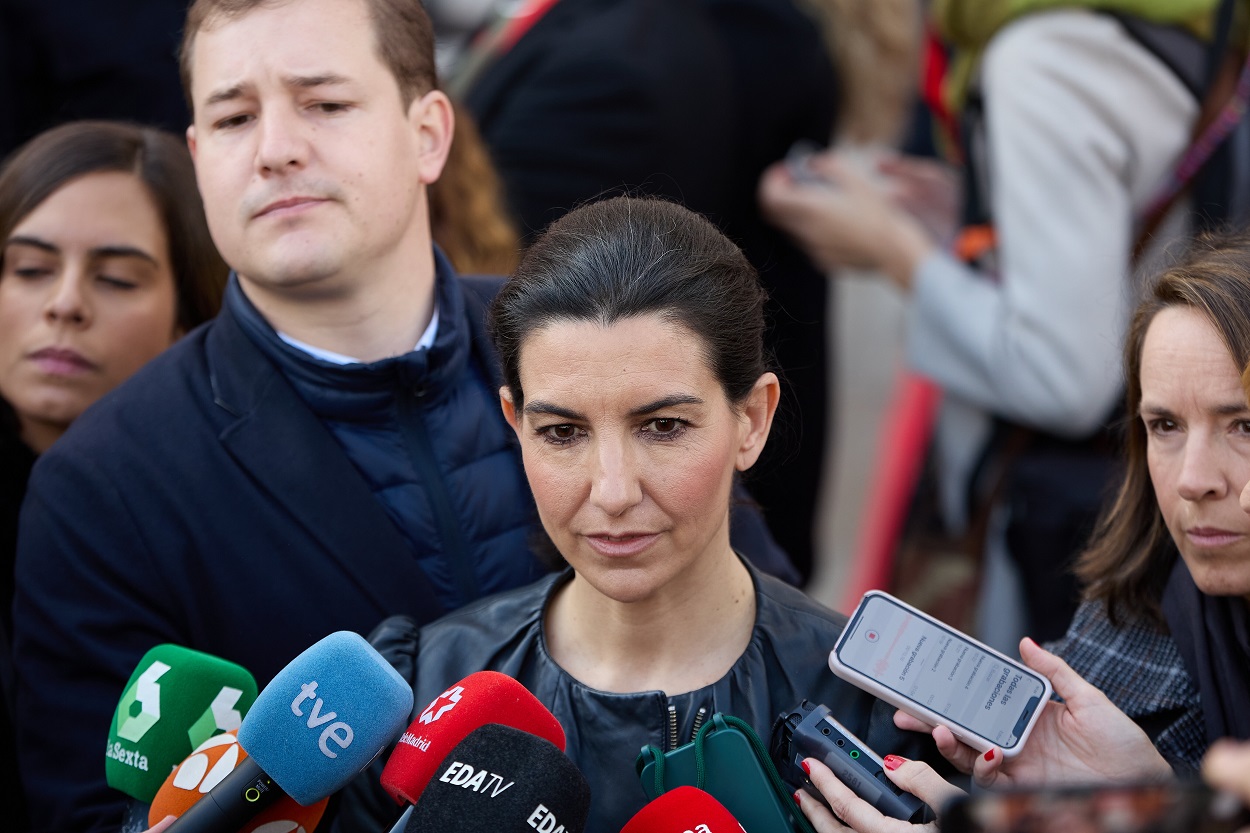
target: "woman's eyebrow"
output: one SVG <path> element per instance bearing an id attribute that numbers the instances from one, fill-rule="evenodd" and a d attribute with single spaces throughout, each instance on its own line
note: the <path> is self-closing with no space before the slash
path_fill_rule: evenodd
<path id="1" fill-rule="evenodd" d="M 1238 416 L 1250 412 L 1250 406 L 1244 401 L 1231 400 L 1228 402 L 1214 405 L 1206 409 L 1208 413 L 1218 416 Z M 1143 404 L 1139 409 L 1139 413 L 1143 416 L 1155 417 L 1173 420 L 1177 419 L 1176 414 L 1170 409 L 1162 406 Z"/>
<path id="2" fill-rule="evenodd" d="M 643 416 L 667 408 L 688 404 L 699 405 L 705 404 L 703 400 L 691 394 L 672 394 L 630 410 L 630 416 Z"/>
<path id="3" fill-rule="evenodd" d="M 13 245 L 22 245 L 42 250 L 52 254 L 59 254 L 61 249 L 54 244 L 39 238 L 24 236 L 12 236 L 4 244 L 6 248 Z"/>
<path id="4" fill-rule="evenodd" d="M 674 394 L 666 396 L 630 410 L 629 415 L 635 417 L 649 414 L 666 408 L 689 404 L 698 405 L 704 404 L 704 399 L 688 394 Z M 555 404 L 540 400 L 534 400 L 527 403 L 523 409 L 524 413 L 531 415 L 548 415 L 573 420 L 580 420 L 584 418 L 582 414 L 570 409 Z"/>
<path id="5" fill-rule="evenodd" d="M 136 247 L 121 245 L 110 245 L 93 248 L 89 253 L 92 257 L 102 258 L 107 257 L 132 257 L 145 260 L 155 265 L 159 265 L 157 259 L 147 252 Z"/>
<path id="6" fill-rule="evenodd" d="M 525 404 L 523 412 L 528 415 L 548 415 L 573 420 L 579 420 L 584 419 L 582 415 L 569 409 L 550 403 L 540 400 L 533 400 Z"/>
<path id="7" fill-rule="evenodd" d="M 159 265 L 157 259 L 147 252 L 139 248 L 125 245 L 106 245 L 89 249 L 89 255 L 94 258 L 123 257 L 132 257 L 142 259 L 155 265 Z M 15 236 L 6 241 L 5 246 L 20 245 L 36 248 L 51 254 L 61 254 L 61 249 L 57 245 L 39 238 L 26 236 Z"/>
<path id="8" fill-rule="evenodd" d="M 1175 413 L 1170 409 L 1161 405 L 1157 405 L 1143 402 L 1139 406 L 1139 414 L 1143 416 L 1152 416 L 1175 420 Z"/>

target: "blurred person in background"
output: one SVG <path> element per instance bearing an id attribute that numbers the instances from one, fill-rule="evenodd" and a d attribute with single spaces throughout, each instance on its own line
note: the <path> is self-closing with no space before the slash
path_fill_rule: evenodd
<path id="1" fill-rule="evenodd" d="M 1127 460 L 1119 488 L 1078 564 L 1086 595 L 1068 634 L 1048 652 L 1026 638 L 1020 646 L 1024 662 L 1050 679 L 1059 698 L 1049 703 L 1022 751 L 1008 760 L 996 747 L 983 754 L 957 741 L 946 727 L 932 727 L 900 712 L 894 718 L 899 727 L 932 733 L 941 753 L 982 787 L 1033 787 L 1110 782 L 1131 783 L 1202 774 L 1217 786 L 1238 789 L 1250 799 L 1245 767 L 1250 737 L 1250 232 L 1201 237 L 1180 261 L 1166 269 L 1134 311 L 1123 351 L 1127 414 Z M 859 833 L 903 829 L 876 816 L 820 766 L 813 765 L 813 779 Z M 924 766 L 895 759 L 885 764 L 896 782 L 938 806 L 953 790 Z M 817 802 L 803 800 L 803 807 L 822 832 L 839 829 Z"/>
<path id="2" fill-rule="evenodd" d="M 1238 743 L 1230 741 L 1221 741 L 1211 747 L 1203 762 L 1202 771 L 1203 779 L 1218 789 L 1226 790 L 1237 795 L 1246 806 L 1250 806 L 1250 743 Z"/>
<path id="3" fill-rule="evenodd" d="M 0 157 L 44 130 L 67 121 L 90 119 L 119 119 L 155 126 L 180 135 L 188 121 L 188 111 L 180 89 L 177 68 L 177 42 L 186 4 L 183 0 L 130 0 L 123 6 L 86 0 L 6 0 L 0 6 L 0 103 L 6 104 L 0 124 Z"/>
<path id="4" fill-rule="evenodd" d="M 946 79 L 947 110 L 959 124 L 965 187 L 963 221 L 950 210 L 960 204 L 953 178 L 920 159 L 885 156 L 867 177 L 838 152 L 815 157 L 808 168 L 821 182 L 799 182 L 781 164 L 770 169 L 760 182 L 760 198 L 768 215 L 824 267 L 855 266 L 877 270 L 908 297 L 906 364 L 944 390 L 933 446 L 941 517 L 949 537 L 967 539 L 984 569 L 978 630 L 997 647 L 1012 650 L 1023 631 L 1044 640 L 1062 636 L 1080 599 L 1070 565 L 1088 534 L 1119 467 L 1109 426 L 1116 420 L 1121 381 L 1117 355 L 1140 284 L 1134 276 L 1155 271 L 1166 245 L 1186 235 L 1191 203 L 1168 195 L 1198 119 L 1208 50 L 1197 33 L 1210 33 L 1217 0 L 1194 3 L 948 0 L 932 6 L 937 31 L 959 48 Z"/>
<path id="5" fill-rule="evenodd" d="M 460 274 L 508 275 L 515 269 L 520 253 L 520 236 L 505 204 L 502 183 L 471 115 L 459 104 L 453 101 L 456 128 L 447 160 L 440 178 L 428 187 L 431 231 L 434 240 Z"/>
<path id="6" fill-rule="evenodd" d="M 56 127 L 31 140 L 11 156 L 0 171 L 0 523 L 0 630 L 3 639 L 4 720 L 11 714 L 13 689 L 10 640 L 18 513 L 35 458 L 50 447 L 83 411 L 179 337 L 216 314 L 227 271 L 209 236 L 189 154 L 182 139 L 156 129 L 109 122 L 79 122 Z M 5 788 L 18 788 L 7 807 L 23 809 L 17 772 Z M 2 731 L 6 754 L 12 755 L 12 730 Z"/>

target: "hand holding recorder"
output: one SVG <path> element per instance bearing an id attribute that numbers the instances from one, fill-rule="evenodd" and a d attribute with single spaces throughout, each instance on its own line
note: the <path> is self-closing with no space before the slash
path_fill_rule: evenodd
<path id="1" fill-rule="evenodd" d="M 868 746 L 834 718 L 827 707 L 804 700 L 797 707 L 781 715 L 774 725 L 772 736 L 772 754 L 780 775 L 793 788 L 803 789 L 813 786 L 807 771 L 806 759 L 814 758 L 829 768 L 852 792 L 885 815 L 913 823 L 921 823 L 934 817 L 932 811 L 921 800 L 897 787 L 888 776 L 891 767 Z M 892 760 L 901 761 L 897 756 L 890 756 Z M 811 790 L 818 798 L 821 793 Z"/>
<path id="2" fill-rule="evenodd" d="M 920 824 L 890 816 L 859 796 L 819 759 L 809 758 L 807 762 L 811 782 L 820 792 L 823 802 L 801 790 L 795 792 L 795 799 L 817 833 L 837 833 L 849 828 L 859 833 L 938 833 L 937 821 L 933 820 Z M 888 755 L 884 760 L 886 777 L 904 794 L 914 796 L 933 807 L 941 807 L 964 794 L 925 763 Z"/>

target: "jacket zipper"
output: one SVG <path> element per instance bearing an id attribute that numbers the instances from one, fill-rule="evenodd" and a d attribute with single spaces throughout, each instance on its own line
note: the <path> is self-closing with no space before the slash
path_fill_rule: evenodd
<path id="1" fill-rule="evenodd" d="M 669 704 L 667 708 L 668 724 L 668 752 L 676 749 L 678 745 L 678 719 L 677 710 L 675 704 Z M 690 738 L 688 742 L 693 742 L 707 715 L 707 707 L 700 707 L 696 713 Z"/>
<path id="2" fill-rule="evenodd" d="M 706 707 L 700 707 L 697 712 L 694 721 L 691 736 L 691 741 L 693 741 L 699 730 L 707 713 Z"/>
<path id="3" fill-rule="evenodd" d="M 400 426 L 410 457 L 422 486 L 429 498 L 434 511 L 445 558 L 450 569 L 451 577 L 461 597 L 461 604 L 477 599 L 480 594 L 473 571 L 473 565 L 446 487 L 445 480 L 438 468 L 427 426 L 419 404 L 425 393 L 423 388 L 412 389 L 405 387 L 400 400 Z"/>

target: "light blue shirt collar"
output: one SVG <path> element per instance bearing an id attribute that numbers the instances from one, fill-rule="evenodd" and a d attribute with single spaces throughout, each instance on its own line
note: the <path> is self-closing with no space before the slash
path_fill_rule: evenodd
<path id="1" fill-rule="evenodd" d="M 277 335 L 287 344 L 302 351 L 315 358 L 337 365 L 362 364 L 358 359 L 307 344 L 279 331 Z M 439 320 L 439 311 L 436 304 L 432 313 L 430 322 L 413 349 L 414 352 L 431 347 L 435 341 Z"/>

